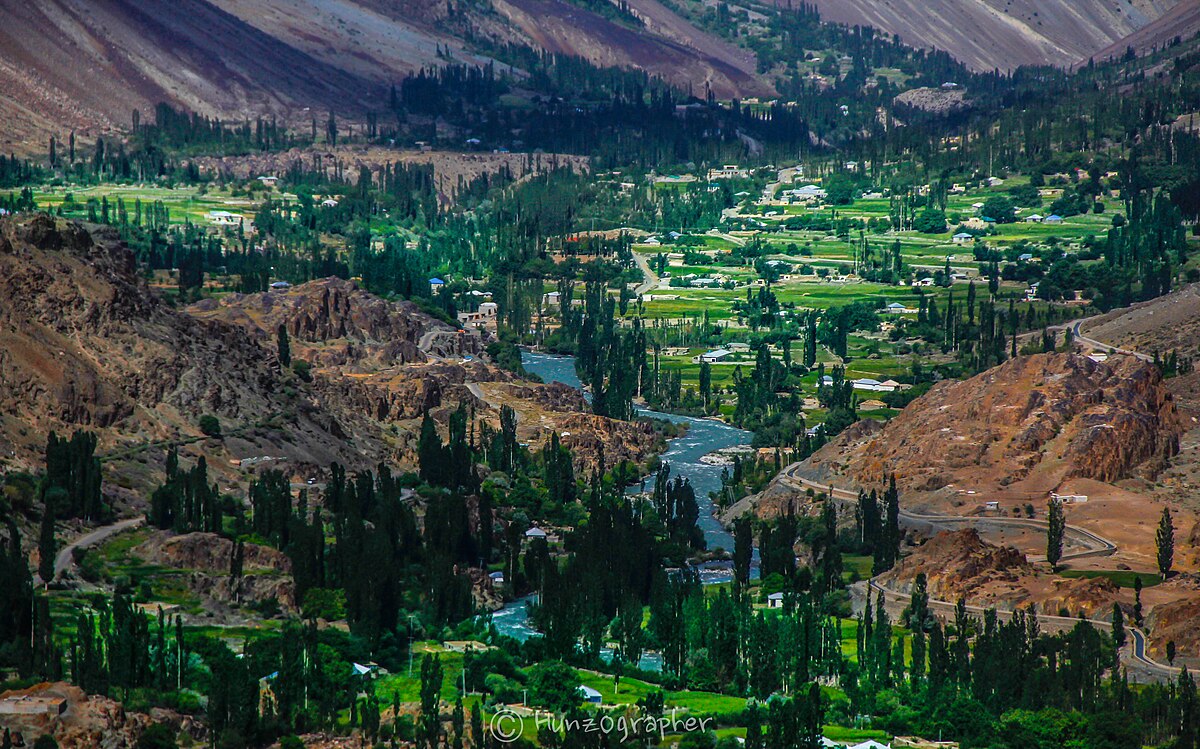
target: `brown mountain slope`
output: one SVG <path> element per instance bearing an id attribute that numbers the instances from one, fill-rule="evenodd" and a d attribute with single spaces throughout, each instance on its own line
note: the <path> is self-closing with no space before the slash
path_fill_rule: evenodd
<path id="1" fill-rule="evenodd" d="M 1138 54 L 1144 54 L 1154 49 L 1169 45 L 1177 38 L 1187 39 L 1200 33 L 1200 0 L 1180 0 L 1179 4 L 1151 23 L 1116 41 L 1112 44 L 1080 60 L 1078 64 L 1086 64 L 1088 59 L 1102 60 L 1123 55 L 1130 47 Z"/>
<path id="2" fill-rule="evenodd" d="M 316 59 L 251 26 L 204 0 L 180 0 L 167 6 L 147 0 L 47 0 L 35 4 L 17 0 L 0 0 L 0 68 L 9 84 L 0 90 L 0 118 L 6 123 L 5 138 L 11 145 L 35 142 L 45 149 L 44 136 L 73 127 L 88 135 L 128 126 L 134 108 L 148 115 L 156 102 L 165 101 L 206 114 L 241 118 L 258 114 L 285 113 L 301 106 L 350 107 L 383 91 L 365 79 Z"/>
<path id="3" fill-rule="evenodd" d="M 47 432 L 87 429 L 99 434 L 101 454 L 123 455 L 133 447 L 199 439 L 198 418 L 204 414 L 217 415 L 227 436 L 221 443 L 200 448 L 207 453 L 232 457 L 285 456 L 300 464 L 323 465 L 336 460 L 352 466 L 388 454 L 378 427 L 354 411 L 338 412 L 320 407 L 292 376 L 281 371 L 272 346 L 263 346 L 236 326 L 183 314 L 157 298 L 139 275 L 130 252 L 111 231 L 35 216 L 0 220 L 0 448 L 7 462 L 23 467 L 38 467 Z M 122 485 L 133 489 L 146 472 L 135 468 L 122 472 Z"/>
<path id="4" fill-rule="evenodd" d="M 850 430 L 816 453 L 805 465 L 814 474 L 867 486 L 878 484 L 880 477 L 893 471 L 903 491 L 951 496 L 967 490 L 982 493 L 1010 490 L 1042 498 L 1069 479 L 1113 482 L 1139 474 L 1153 475 L 1177 451 L 1184 424 L 1157 368 L 1129 356 L 1113 356 L 1105 364 L 1072 354 L 1044 354 L 1020 357 L 965 381 L 939 383 L 879 430 Z"/>
<path id="5" fill-rule="evenodd" d="M 995 545 L 983 540 L 974 528 L 940 533 L 900 560 L 896 567 L 877 578 L 880 584 L 893 591 L 910 594 L 917 574 L 926 575 L 929 594 L 932 599 L 952 603 L 963 597 L 969 605 L 1008 610 L 1032 608 L 1042 614 L 1057 615 L 1065 609 L 1073 616 L 1081 613 L 1089 617 L 1106 617 L 1111 615 L 1113 603 L 1121 599 L 1120 589 L 1109 579 L 1061 578 L 1029 563 L 1025 555 L 1015 548 Z"/>
<path id="6" fill-rule="evenodd" d="M 387 302 L 357 287 L 354 282 L 328 277 L 284 291 L 248 295 L 232 294 L 194 304 L 186 310 L 200 320 L 234 326 L 273 350 L 279 324 L 288 330 L 293 357 L 313 364 L 312 394 L 330 412 L 361 414 L 375 423 L 400 426 L 400 453 L 411 458 L 420 421 L 427 412 L 443 423 L 452 411 L 464 403 L 480 418 L 498 429 L 500 404 L 511 406 L 516 411 L 520 439 L 537 446 L 555 432 L 563 434 L 563 444 L 572 449 L 580 470 L 593 467 L 603 456 L 606 461 L 627 460 L 642 463 L 662 445 L 649 425 L 621 422 L 590 414 L 581 393 L 562 385 L 525 382 L 479 358 L 480 339 L 421 313 L 411 302 Z"/>
<path id="7" fill-rule="evenodd" d="M 177 445 L 187 460 L 207 456 L 212 478 L 226 488 L 248 480 L 252 465 L 265 456 L 299 480 L 336 462 L 354 469 L 385 461 L 401 470 L 412 468 L 421 418 L 428 412 L 443 425 L 451 411 L 466 404 L 479 419 L 498 427 L 500 402 L 517 409 L 519 438 L 536 449 L 553 432 L 563 433 L 581 469 L 626 458 L 643 465 L 663 444 L 648 424 L 616 421 L 588 413 L 581 394 L 564 386 L 524 382 L 475 355 L 481 342 L 403 302 L 387 302 L 335 277 L 314 281 L 281 293 L 233 295 L 180 310 L 163 301 L 144 281 L 130 252 L 111 230 L 36 215 L 0 218 L 0 469 L 40 470 L 47 433 L 85 429 L 96 433 L 109 476 L 107 490 L 138 506 L 162 477 L 161 461 L 168 445 Z M 279 365 L 275 333 L 281 324 L 290 331 L 293 359 L 312 362 L 311 382 Z M 224 437 L 206 440 L 197 426 L 200 415 L 218 416 Z"/>
<path id="8" fill-rule="evenodd" d="M 694 27 L 655 0 L 637 0 L 646 28 L 626 28 L 561 0 L 501 0 L 486 10 L 460 5 L 452 11 L 446 0 L 181 0 L 167 7 L 149 0 L 0 0 L 0 74 L 8 84 L 0 90 L 0 121 L 5 122 L 5 151 L 44 152 L 47 137 L 75 129 L 85 138 L 127 127 L 134 108 L 146 115 L 161 101 L 212 116 L 241 119 L 267 113 L 307 122 L 312 110 L 333 109 L 350 116 L 381 106 L 388 86 L 410 72 L 445 63 L 445 50 L 457 62 L 484 62 L 463 39 L 485 39 L 496 44 L 518 43 L 583 57 L 596 64 L 639 68 L 703 93 L 706 83 L 722 97 L 766 94 L 772 90 L 755 76 L 755 56 Z"/>
<path id="9" fill-rule="evenodd" d="M 899 36 L 905 43 L 944 50 L 976 70 L 1010 70 L 1022 65 L 1045 65 L 1068 66 L 1099 51 L 1148 24 L 1173 8 L 1180 0 L 814 0 L 824 19 L 854 25 L 869 25 Z"/>
<path id="10" fill-rule="evenodd" d="M 275 340 L 280 324 L 288 330 L 293 356 L 318 366 L 357 365 L 386 366 L 429 361 L 425 351 L 434 351 L 443 356 L 479 352 L 478 336 L 467 336 L 449 324 L 430 318 L 410 302 L 390 303 L 359 288 L 354 282 L 331 277 L 282 291 L 247 295 L 231 294 L 219 299 L 205 299 L 187 310 L 198 319 L 219 319 L 242 328 L 265 345 Z"/>
<path id="11" fill-rule="evenodd" d="M 654 0 L 639 0 L 633 9 L 646 17 L 646 29 L 636 30 L 611 22 L 595 14 L 559 0 L 494 0 L 494 6 L 507 20 L 536 46 L 557 53 L 579 55 L 598 65 L 638 68 L 660 76 L 685 89 L 691 87 L 694 93 L 703 97 L 707 84 L 719 98 L 773 95 L 773 88 L 755 76 L 755 60 L 752 54 L 721 41 L 691 26 Z"/>

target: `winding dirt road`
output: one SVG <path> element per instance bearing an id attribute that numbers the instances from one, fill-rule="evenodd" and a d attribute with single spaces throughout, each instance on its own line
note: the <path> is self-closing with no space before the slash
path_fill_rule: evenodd
<path id="1" fill-rule="evenodd" d="M 1003 518 L 920 514 L 900 509 L 900 518 L 906 525 L 936 529 L 953 530 L 958 528 L 991 524 L 1035 528 L 1045 532 L 1048 526 L 1046 521 L 1024 518 Z M 1166 681 L 1177 675 L 1177 669 L 1154 660 L 1147 654 L 1147 638 L 1140 629 L 1126 625 L 1130 640 L 1120 653 L 1129 671 L 1157 681 Z M 1118 547 L 1112 541 L 1078 526 L 1066 525 L 1064 535 L 1084 550 L 1063 553 L 1062 561 L 1097 556 L 1106 556 L 1115 553 Z M 796 475 L 801 463 L 795 463 L 782 470 L 780 478 L 794 487 L 822 492 L 841 502 L 857 502 L 857 493 L 839 489 Z M 890 604 L 902 606 L 907 604 L 909 595 L 886 588 L 873 578 L 869 582 L 870 589 L 882 593 Z M 1038 614 L 1039 622 L 1045 622 L 1069 628 L 1080 620 L 1073 618 Z M 930 607 L 952 616 L 956 603 L 930 599 Z M 1092 626 L 1111 630 L 1111 621 L 1088 619 Z M 967 611 L 981 616 L 989 609 L 968 605 Z M 1005 621 L 1014 612 L 997 609 L 997 616 Z"/>
<path id="2" fill-rule="evenodd" d="M 98 544 L 119 533 L 141 526 L 147 519 L 143 516 L 139 516 L 95 529 L 79 537 L 61 549 L 55 557 L 54 574 L 55 579 L 61 576 L 74 562 L 74 553 L 76 549 L 88 548 Z"/>

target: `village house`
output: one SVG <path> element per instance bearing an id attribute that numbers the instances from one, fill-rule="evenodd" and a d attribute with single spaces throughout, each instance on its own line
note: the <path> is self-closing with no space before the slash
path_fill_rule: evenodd
<path id="1" fill-rule="evenodd" d="M 731 165 L 727 164 L 718 169 L 710 169 L 707 174 L 708 180 L 746 179 L 750 176 L 749 171 L 737 165 Z"/>
<path id="2" fill-rule="evenodd" d="M 957 245 L 963 245 L 973 243 L 975 239 L 974 235 L 965 232 L 961 232 L 954 235 L 952 238 L 953 243 Z"/>
<path id="3" fill-rule="evenodd" d="M 218 226 L 236 226 L 241 222 L 242 218 L 240 215 L 226 211 L 210 211 L 207 215 L 211 223 Z"/>
<path id="4" fill-rule="evenodd" d="M 1057 500 L 1065 504 L 1082 504 L 1088 502 L 1088 495 L 1076 494 L 1061 494 L 1053 492 L 1051 494 L 1051 499 Z"/>
<path id="5" fill-rule="evenodd" d="M 67 710 L 67 701 L 64 697 L 49 695 L 38 695 L 18 694 L 8 696 L 0 700 L 0 716 L 19 716 L 60 715 Z"/>
<path id="6" fill-rule="evenodd" d="M 718 349 L 706 352 L 693 357 L 693 363 L 713 363 L 722 361 L 730 356 L 732 352 L 725 349 Z"/>
<path id="7" fill-rule="evenodd" d="M 597 690 L 591 687 L 584 685 L 578 687 L 579 695 L 585 703 L 598 705 L 602 703 L 602 694 Z"/>

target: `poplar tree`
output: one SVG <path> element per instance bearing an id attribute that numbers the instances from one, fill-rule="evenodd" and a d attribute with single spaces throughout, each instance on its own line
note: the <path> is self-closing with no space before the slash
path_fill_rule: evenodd
<path id="1" fill-rule="evenodd" d="M 1048 508 L 1047 533 L 1047 559 L 1051 566 L 1056 569 L 1062 556 L 1066 523 L 1061 499 L 1051 498 Z"/>
<path id="2" fill-rule="evenodd" d="M 291 356 L 289 338 L 285 324 L 278 325 L 277 336 L 278 356 L 281 366 L 285 368 L 290 367 L 291 363 Z"/>
<path id="3" fill-rule="evenodd" d="M 1164 507 L 1156 535 L 1157 559 L 1160 575 L 1165 579 L 1170 575 L 1173 564 L 1174 544 L 1174 530 L 1172 517 L 1169 508 Z"/>

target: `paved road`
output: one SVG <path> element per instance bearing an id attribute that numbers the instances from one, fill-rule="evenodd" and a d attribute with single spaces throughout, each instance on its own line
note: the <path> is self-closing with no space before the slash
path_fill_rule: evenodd
<path id="1" fill-rule="evenodd" d="M 642 296 L 656 288 L 660 282 L 659 276 L 652 271 L 645 256 L 634 251 L 633 256 L 634 260 L 642 272 L 645 280 L 635 288 L 634 292 L 636 296 Z"/>
<path id="2" fill-rule="evenodd" d="M 989 524 L 1031 528 L 1046 532 L 1048 525 L 1046 521 L 1024 518 L 936 515 L 914 513 L 901 508 L 900 519 L 911 526 L 950 529 L 967 525 L 985 525 Z M 1097 556 L 1107 556 L 1116 552 L 1117 546 L 1112 541 L 1079 526 L 1067 525 L 1064 534 L 1066 540 L 1085 547 L 1082 551 L 1067 552 L 1062 555 L 1062 561 Z M 794 463 L 783 470 L 781 477 L 786 481 L 822 492 L 842 501 L 857 501 L 857 493 L 812 481 L 796 474 L 802 463 Z"/>
<path id="3" fill-rule="evenodd" d="M 1120 353 L 1134 356 L 1141 360 L 1149 362 L 1154 360 L 1151 356 L 1103 342 L 1088 337 L 1081 332 L 1081 327 L 1083 323 L 1089 322 L 1095 319 L 1095 317 L 1075 321 L 1071 327 L 1072 333 L 1074 340 L 1111 353 Z"/>
<path id="4" fill-rule="evenodd" d="M 1146 637 L 1140 629 L 1127 625 L 1127 634 L 1131 636 L 1121 654 L 1129 671 L 1139 673 L 1160 681 L 1168 681 L 1178 675 L 1178 669 L 1158 662 L 1149 657 L 1146 652 Z M 886 601 L 893 607 L 908 606 L 912 596 L 883 587 L 876 579 L 870 579 L 869 584 L 871 590 L 883 593 Z M 1073 627 L 1081 620 L 1077 618 L 1038 614 L 1038 622 L 1056 625 L 1065 630 Z M 955 603 L 930 598 L 929 603 L 931 610 L 939 610 L 948 616 L 953 616 L 956 609 Z M 1098 628 L 1111 630 L 1111 621 L 1092 619 L 1087 619 L 1089 623 Z M 978 606 L 966 605 L 965 609 L 971 614 L 980 615 L 987 613 L 988 609 Z M 1008 620 L 1015 612 L 996 609 L 996 615 L 1002 621 Z"/>
<path id="5" fill-rule="evenodd" d="M 925 524 L 931 527 L 994 523 L 1037 528 L 1045 532 L 1047 522 L 1033 519 L 932 515 L 914 513 L 901 509 L 900 518 L 910 524 Z M 1153 678 L 1163 680 L 1171 678 L 1177 673 L 1176 669 L 1151 659 L 1146 652 L 1145 634 L 1135 627 L 1127 627 L 1131 640 L 1128 650 L 1121 653 L 1128 663 Z M 1105 556 L 1115 552 L 1118 548 L 1113 542 L 1083 528 L 1067 525 L 1064 533 L 1086 548 L 1082 551 L 1063 553 L 1063 561 L 1093 556 Z M 857 501 L 857 494 L 818 483 L 795 475 L 800 463 L 785 468 L 781 475 L 785 481 L 798 483 L 806 488 L 827 492 L 831 497 L 844 501 Z M 1038 615 L 1039 621 L 1073 627 L 1077 619 L 1044 615 Z M 887 589 L 872 578 L 870 587 L 906 603 L 909 596 Z M 955 603 L 930 599 L 930 607 L 952 613 L 955 607 Z M 1096 627 L 1111 628 L 1111 622 L 1102 620 L 1088 620 Z M 981 615 L 988 610 L 983 607 L 967 605 L 967 611 Z M 1013 612 L 997 610 L 997 616 L 1006 620 Z"/>
<path id="6" fill-rule="evenodd" d="M 490 407 L 498 409 L 498 406 L 491 401 L 486 395 L 478 383 L 474 382 L 466 383 L 467 390 L 479 400 Z"/>
<path id="7" fill-rule="evenodd" d="M 141 516 L 98 528 L 78 538 L 60 550 L 55 559 L 54 574 L 56 579 L 64 573 L 74 562 L 74 549 L 86 548 L 96 545 L 121 532 L 140 526 L 145 522 L 146 518 Z"/>

